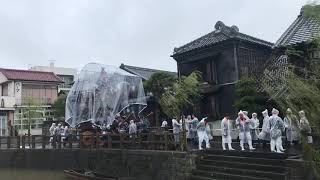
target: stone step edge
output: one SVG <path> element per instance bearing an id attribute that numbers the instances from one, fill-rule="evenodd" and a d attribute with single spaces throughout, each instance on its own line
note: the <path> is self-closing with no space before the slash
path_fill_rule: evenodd
<path id="1" fill-rule="evenodd" d="M 193 180 L 193 179 L 200 180 L 218 180 L 220 179 L 213 178 L 209 178 L 196 175 L 192 175 L 187 179 L 190 180 L 190 179 Z"/>
<path id="2" fill-rule="evenodd" d="M 201 161 L 209 162 L 210 164 L 210 162 L 221 163 L 231 163 L 235 164 L 242 165 L 245 167 L 246 165 L 257 166 L 271 168 L 278 168 L 284 170 L 284 171 L 288 169 L 287 168 L 282 166 L 267 165 L 263 164 L 250 163 L 234 162 L 225 161 L 221 161 L 217 160 L 219 161 L 205 159 L 201 159 L 197 164 L 201 165 Z M 267 171 L 270 172 L 274 172 L 272 171 Z M 224 167 L 226 166 L 221 166 Z"/>
<path id="3" fill-rule="evenodd" d="M 231 150 L 214 149 L 208 149 L 204 150 L 205 154 L 209 154 L 222 155 L 227 154 L 225 155 L 236 154 L 234 153 L 238 154 L 234 156 L 242 156 L 246 157 L 246 155 L 261 155 L 261 157 L 265 156 L 269 156 L 274 155 L 276 160 L 276 157 L 281 157 L 281 159 L 285 159 L 291 156 L 295 156 L 298 154 L 291 154 L 285 153 L 279 154 L 281 153 L 267 152 L 263 152 L 252 150 L 253 151 L 247 150 L 243 151 L 239 150 L 235 150 L 229 151 Z M 272 159 L 274 158 L 269 158 Z"/>
<path id="4" fill-rule="evenodd" d="M 229 174 L 218 172 L 208 172 L 210 173 L 215 174 L 219 176 L 228 177 L 240 178 L 244 179 L 248 179 L 263 180 L 271 180 L 273 179 L 267 178 L 261 178 L 252 176 L 248 176 L 240 175 Z M 199 170 L 195 170 L 197 171 L 201 173 L 201 172 L 204 173 L 209 173 L 205 171 Z M 200 177 L 202 177 L 201 175 Z"/>
<path id="5" fill-rule="evenodd" d="M 201 159 L 204 159 L 208 157 L 218 157 L 233 158 L 244 160 L 248 159 L 252 160 L 263 161 L 271 161 L 283 163 L 285 162 L 285 159 L 273 159 L 267 158 L 253 157 L 237 156 L 224 155 L 214 154 L 208 154 L 203 156 L 205 157 Z"/>
<path id="6" fill-rule="evenodd" d="M 287 176 L 289 172 L 279 173 L 280 172 L 265 171 L 255 170 L 249 169 L 235 168 L 222 166 L 218 167 L 220 166 L 208 165 L 210 166 L 206 165 L 198 165 L 196 169 L 194 170 L 200 170 L 202 169 L 197 169 L 201 167 L 198 166 L 201 166 L 209 168 L 223 168 L 232 170 L 233 169 L 239 171 L 246 171 L 252 173 L 270 174 L 273 174 L 281 176 Z M 223 174 L 223 171 L 219 170 L 216 172 L 222 172 Z M 201 170 L 203 171 L 205 171 L 205 170 Z"/>

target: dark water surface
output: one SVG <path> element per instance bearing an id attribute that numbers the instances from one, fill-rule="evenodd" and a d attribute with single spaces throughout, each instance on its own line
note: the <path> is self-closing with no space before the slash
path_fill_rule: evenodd
<path id="1" fill-rule="evenodd" d="M 67 178 L 65 178 L 63 171 L 47 170 L 35 170 L 17 169 L 0 169 L 0 180 L 67 180 Z"/>

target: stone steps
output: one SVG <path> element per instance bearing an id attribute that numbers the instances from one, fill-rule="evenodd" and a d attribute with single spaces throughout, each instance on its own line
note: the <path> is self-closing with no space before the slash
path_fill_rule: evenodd
<path id="1" fill-rule="evenodd" d="M 204 153 L 198 158 L 196 165 L 196 169 L 193 170 L 190 180 L 222 180 L 226 179 L 235 180 L 275 180 L 273 179 L 282 180 L 287 180 L 288 170 L 285 165 L 285 160 L 291 155 L 287 154 L 282 154 L 260 151 L 225 151 L 217 149 L 208 149 L 202 152 Z"/>
<path id="2" fill-rule="evenodd" d="M 240 168 L 240 169 L 244 167 L 247 169 L 252 169 L 260 171 L 273 172 L 277 172 L 281 173 L 286 171 L 286 168 L 282 166 L 272 165 L 267 165 L 255 163 L 256 164 L 251 163 L 239 162 L 221 161 L 212 160 L 202 159 L 201 161 L 200 159 L 199 165 L 215 166 L 226 167 Z"/>
<path id="3" fill-rule="evenodd" d="M 250 163 L 263 162 L 263 164 L 268 165 L 274 165 L 275 163 L 281 165 L 285 166 L 285 161 L 280 159 L 281 160 L 275 159 L 270 159 L 263 157 L 265 158 L 254 158 L 238 156 L 231 156 L 227 155 L 225 156 L 209 154 L 204 158 L 207 160 L 212 160 L 223 161 L 227 160 L 231 162 L 243 162 Z"/>
<path id="4" fill-rule="evenodd" d="M 269 178 L 261 178 L 252 176 L 240 175 L 231 174 L 219 172 L 213 172 L 198 170 L 194 170 L 193 173 L 193 175 L 195 175 L 199 177 L 204 177 L 209 179 L 226 180 L 273 180 Z"/>
<path id="5" fill-rule="evenodd" d="M 238 168 L 233 168 L 216 166 L 199 165 L 196 170 L 200 170 L 210 172 L 219 172 L 223 173 L 236 175 L 251 176 L 261 178 L 279 179 L 283 179 L 286 177 L 287 173 L 285 172 L 280 172 L 282 173 L 276 172 L 271 172 L 248 169 L 244 168 L 246 167 Z"/>

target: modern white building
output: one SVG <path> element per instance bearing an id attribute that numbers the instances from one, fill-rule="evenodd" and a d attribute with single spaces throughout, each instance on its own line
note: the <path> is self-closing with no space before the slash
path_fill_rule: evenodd
<path id="1" fill-rule="evenodd" d="M 62 91 L 66 91 L 68 92 L 72 86 L 72 84 L 78 72 L 77 69 L 73 68 L 55 67 L 54 63 L 52 61 L 49 66 L 34 66 L 29 69 L 31 70 L 38 71 L 51 72 L 55 73 L 60 79 L 64 81 L 64 83 L 60 84 L 58 88 L 58 93 L 60 93 Z"/>

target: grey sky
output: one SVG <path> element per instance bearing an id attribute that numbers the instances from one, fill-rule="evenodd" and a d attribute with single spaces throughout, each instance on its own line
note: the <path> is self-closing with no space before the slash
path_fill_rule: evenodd
<path id="1" fill-rule="evenodd" d="M 176 71 L 176 62 L 170 57 L 174 48 L 182 45 L 198 37 L 214 30 L 215 23 L 219 20 L 223 21 L 226 25 L 237 25 L 242 32 L 274 43 L 299 14 L 301 6 L 309 0 L 156 0 L 43 0 L 0 0 L 0 67 L 13 68 L 27 68 L 31 65 L 49 65 L 49 59 L 54 59 L 57 66 L 80 68 L 88 62 L 98 62 L 118 66 L 122 63 L 138 66 Z"/>

